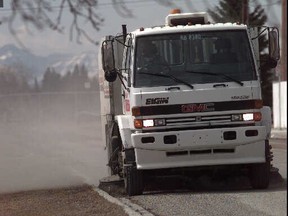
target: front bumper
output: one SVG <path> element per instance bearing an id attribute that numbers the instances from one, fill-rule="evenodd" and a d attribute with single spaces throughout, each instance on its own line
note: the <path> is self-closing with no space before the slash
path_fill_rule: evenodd
<path id="1" fill-rule="evenodd" d="M 242 164 L 257 163 L 265 162 L 265 146 L 266 128 L 263 126 L 251 126 L 247 127 L 224 128 L 216 129 L 188 130 L 179 131 L 138 133 L 131 134 L 132 144 L 135 150 L 136 163 L 138 169 L 158 169 L 165 168 L 188 167 L 198 166 L 217 165 Z"/>

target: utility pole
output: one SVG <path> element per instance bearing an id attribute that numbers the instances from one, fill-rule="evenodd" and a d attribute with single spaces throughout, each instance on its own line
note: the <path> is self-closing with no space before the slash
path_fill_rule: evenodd
<path id="1" fill-rule="evenodd" d="M 281 39 L 281 80 L 283 81 L 287 81 L 287 31 L 287 0 L 282 0 L 282 14 Z"/>
<path id="2" fill-rule="evenodd" d="M 247 25 L 249 24 L 248 21 L 249 21 L 248 17 L 249 9 L 248 4 L 248 0 L 242 0 L 242 23 Z"/>

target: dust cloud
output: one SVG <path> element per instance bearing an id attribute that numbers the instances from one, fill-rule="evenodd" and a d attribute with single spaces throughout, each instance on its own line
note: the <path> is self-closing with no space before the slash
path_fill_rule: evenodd
<path id="1" fill-rule="evenodd" d="M 29 190 L 53 188 L 86 184 L 97 186 L 101 178 L 108 175 L 107 168 L 107 158 L 101 136 L 100 106 L 99 97 L 99 92 L 93 91 L 87 92 L 72 92 L 50 93 L 25 94 L 9 95 L 0 95 L 0 193 L 4 193 Z"/>

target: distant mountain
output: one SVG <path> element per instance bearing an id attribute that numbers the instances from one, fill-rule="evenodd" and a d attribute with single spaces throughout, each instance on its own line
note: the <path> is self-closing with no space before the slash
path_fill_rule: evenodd
<path id="1" fill-rule="evenodd" d="M 94 75 L 97 74 L 98 67 L 97 64 L 97 56 L 96 52 L 90 52 L 92 51 L 88 52 L 82 53 L 81 54 L 73 56 L 70 57 L 65 60 L 59 61 L 53 64 L 52 67 L 59 73 L 63 75 L 64 74 L 68 72 L 66 71 L 70 71 L 72 72 L 76 64 L 77 65 L 83 65 L 87 68 L 88 72 L 90 75 Z"/>
<path id="2" fill-rule="evenodd" d="M 81 65 L 85 65 L 90 75 L 96 75 L 97 71 L 97 54 L 91 51 L 82 53 L 78 55 L 64 54 L 54 53 L 48 56 L 39 56 L 32 53 L 26 50 L 19 48 L 12 44 L 8 44 L 0 48 L 0 67 L 8 67 L 12 68 L 18 72 L 28 74 L 31 78 L 37 77 L 38 79 L 42 79 L 43 75 L 48 67 L 53 67 L 57 73 L 64 74 L 68 71 L 72 71 L 76 64 Z"/>

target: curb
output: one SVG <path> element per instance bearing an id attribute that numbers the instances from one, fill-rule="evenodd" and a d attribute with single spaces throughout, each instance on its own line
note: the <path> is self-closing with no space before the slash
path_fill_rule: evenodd
<path id="1" fill-rule="evenodd" d="M 112 203 L 114 203 L 122 207 L 125 212 L 130 216 L 155 216 L 140 206 L 131 202 L 129 199 L 123 198 L 118 199 L 114 197 L 113 197 L 106 192 L 98 188 L 94 187 L 93 186 L 93 190 L 97 192 L 97 193 L 108 201 Z"/>
<path id="2" fill-rule="evenodd" d="M 273 130 L 272 128 L 271 134 L 271 138 L 278 139 L 287 139 L 287 130 Z"/>

